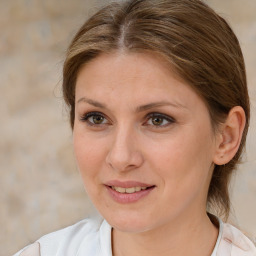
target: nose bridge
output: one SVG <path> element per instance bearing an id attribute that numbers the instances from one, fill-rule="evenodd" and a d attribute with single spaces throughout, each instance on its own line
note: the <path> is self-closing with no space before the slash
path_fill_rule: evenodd
<path id="1" fill-rule="evenodd" d="M 132 169 L 140 166 L 143 160 L 141 153 L 139 150 L 137 138 L 138 138 L 137 133 L 138 133 L 135 128 L 126 124 L 121 124 L 117 126 L 113 134 L 113 139 L 106 159 L 108 164 L 114 169 L 118 171 L 124 171 Z"/>

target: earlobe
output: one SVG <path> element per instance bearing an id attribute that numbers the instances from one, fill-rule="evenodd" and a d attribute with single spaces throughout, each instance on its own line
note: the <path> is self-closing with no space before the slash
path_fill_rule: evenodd
<path id="1" fill-rule="evenodd" d="M 245 113 L 242 107 L 238 106 L 236 106 L 231 109 L 225 121 L 221 126 L 221 130 L 218 136 L 216 143 L 216 150 L 215 155 L 213 160 L 215 164 L 220 165 L 227 164 L 235 155 L 239 148 L 246 120 Z"/>

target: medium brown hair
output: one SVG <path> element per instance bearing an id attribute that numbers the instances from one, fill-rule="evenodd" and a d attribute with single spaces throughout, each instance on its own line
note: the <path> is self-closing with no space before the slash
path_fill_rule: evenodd
<path id="1" fill-rule="evenodd" d="M 244 147 L 248 128 L 250 112 L 244 61 L 242 53 L 237 38 L 226 21 L 200 0 L 130 0 L 126 1 L 113 2 L 100 10 L 89 19 L 80 29 L 69 46 L 63 70 L 63 93 L 65 101 L 70 108 L 70 122 L 73 129 L 75 112 L 75 89 L 77 74 L 83 65 L 103 53 L 109 53 L 114 51 L 139 52 L 151 51 L 158 54 L 165 58 L 170 64 L 170 68 L 192 87 L 205 102 L 209 111 L 213 128 L 217 128 L 219 124 L 225 120 L 231 108 L 235 106 L 240 106 L 244 109 L 247 119 L 240 147 L 234 158 L 228 164 L 221 166 L 216 165 L 213 174 L 208 193 L 208 206 L 220 215 L 228 216 L 230 209 L 230 203 L 228 187 L 231 174 L 239 160 Z"/>

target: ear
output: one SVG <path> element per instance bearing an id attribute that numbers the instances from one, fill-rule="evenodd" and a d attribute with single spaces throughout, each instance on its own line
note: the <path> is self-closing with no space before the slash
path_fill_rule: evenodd
<path id="1" fill-rule="evenodd" d="M 245 113 L 242 107 L 238 106 L 236 106 L 231 109 L 227 117 L 225 123 L 220 125 L 220 130 L 216 136 L 216 150 L 213 161 L 215 164 L 220 165 L 227 164 L 235 155 L 239 148 L 242 136 L 246 121 Z"/>

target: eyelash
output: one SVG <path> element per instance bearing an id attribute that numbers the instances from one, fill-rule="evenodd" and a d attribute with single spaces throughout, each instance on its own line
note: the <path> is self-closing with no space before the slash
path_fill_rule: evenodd
<path id="1" fill-rule="evenodd" d="M 107 119 L 103 113 L 99 112 L 89 112 L 80 117 L 80 121 L 85 122 L 89 125 L 91 126 L 95 126 L 97 127 L 101 125 L 103 124 L 96 124 L 90 121 L 89 122 L 89 118 L 94 117 L 101 117 L 107 120 Z M 104 122 L 103 126 L 105 124 Z"/>
<path id="2" fill-rule="evenodd" d="M 142 124 L 145 126 L 151 126 L 155 128 L 163 128 L 170 125 L 171 124 L 175 123 L 176 121 L 175 119 L 167 115 L 160 113 L 155 112 L 147 114 L 145 118 L 147 120 Z M 98 117 L 103 118 L 107 120 L 107 119 L 103 113 L 99 112 L 89 112 L 80 117 L 80 121 L 85 122 L 89 125 L 91 126 L 100 127 L 100 126 L 108 124 L 109 123 L 104 123 L 96 124 L 90 121 L 89 122 L 89 118 L 94 117 Z M 154 118 L 158 118 L 163 120 L 161 121 L 167 121 L 167 123 L 163 125 L 161 124 L 157 125 L 151 124 L 147 124 L 151 118 L 152 119 Z"/>
<path id="3" fill-rule="evenodd" d="M 161 113 L 157 113 L 155 112 L 153 113 L 149 113 L 146 117 L 146 123 L 151 119 L 156 118 L 162 119 L 164 122 L 164 120 L 168 122 L 167 123 L 163 125 L 162 124 L 158 125 L 148 124 L 144 124 L 148 126 L 153 126 L 155 128 L 163 128 L 168 126 L 176 122 L 177 121 L 173 118 L 167 115 Z"/>

